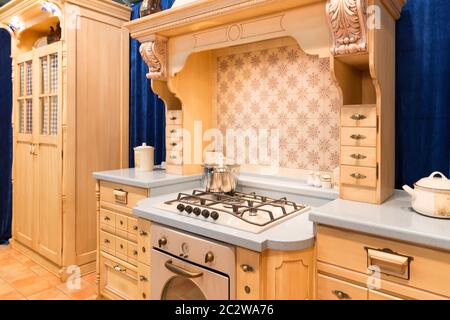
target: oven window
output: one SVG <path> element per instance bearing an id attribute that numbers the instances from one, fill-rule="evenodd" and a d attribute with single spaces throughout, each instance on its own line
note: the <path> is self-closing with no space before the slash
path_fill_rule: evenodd
<path id="1" fill-rule="evenodd" d="M 164 300 L 206 300 L 206 298 L 199 287 L 192 281 L 184 277 L 178 276 L 177 277 L 171 278 L 166 284 L 163 291 L 161 299 Z"/>

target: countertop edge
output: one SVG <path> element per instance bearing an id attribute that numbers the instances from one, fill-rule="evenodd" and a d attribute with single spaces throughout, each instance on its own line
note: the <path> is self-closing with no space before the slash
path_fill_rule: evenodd
<path id="1" fill-rule="evenodd" d="M 417 232 L 412 232 L 405 229 L 394 228 L 386 225 L 380 225 L 366 224 L 362 222 L 351 221 L 350 219 L 345 219 L 327 214 L 316 210 L 311 210 L 309 220 L 315 223 L 348 230 L 386 238 L 401 241 L 448 251 L 450 248 L 450 243 L 449 241 L 438 236 L 434 236 Z"/>

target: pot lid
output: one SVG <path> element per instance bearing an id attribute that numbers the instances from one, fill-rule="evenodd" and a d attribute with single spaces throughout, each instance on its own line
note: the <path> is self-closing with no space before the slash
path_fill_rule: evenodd
<path id="1" fill-rule="evenodd" d="M 420 187 L 427 188 L 445 190 L 450 190 L 450 181 L 445 175 L 440 172 L 433 172 L 429 177 L 423 178 L 416 183 L 416 185 Z"/>

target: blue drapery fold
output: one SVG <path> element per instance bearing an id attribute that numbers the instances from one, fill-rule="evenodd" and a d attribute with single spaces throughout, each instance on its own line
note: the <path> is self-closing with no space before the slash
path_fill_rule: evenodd
<path id="1" fill-rule="evenodd" d="M 11 63 L 11 42 L 10 34 L 5 29 L 0 29 L 0 244 L 7 242 L 11 236 L 12 202 L 11 170 L 12 160 L 12 132 L 11 123 L 12 101 Z"/>
<path id="2" fill-rule="evenodd" d="M 397 24 L 397 53 L 396 125 L 396 184 L 399 189 L 404 183 L 411 184 L 423 177 L 429 175 L 434 171 L 440 171 L 449 176 L 450 160 L 450 25 L 448 21 L 450 14 L 450 1 L 446 0 L 427 1 L 423 0 L 408 1 Z"/>
<path id="3" fill-rule="evenodd" d="M 130 158 L 130 167 L 134 167 L 134 155 L 133 148 L 145 142 L 148 145 L 155 147 L 155 164 L 159 164 L 165 160 L 165 109 L 164 104 L 152 91 L 150 85 L 150 81 L 145 77 L 148 72 L 148 67 L 142 59 L 139 52 L 139 48 L 140 44 L 137 40 L 131 39 L 130 50 Z M 133 5 L 132 12 L 132 20 L 139 18 L 139 10 L 142 2 Z M 173 6 L 174 0 L 162 0 L 161 5 L 164 10 Z"/>

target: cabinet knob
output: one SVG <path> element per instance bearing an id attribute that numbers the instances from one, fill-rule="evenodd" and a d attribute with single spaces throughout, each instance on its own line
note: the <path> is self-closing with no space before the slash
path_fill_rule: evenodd
<path id="1" fill-rule="evenodd" d="M 363 135 L 359 134 L 354 134 L 350 136 L 351 139 L 356 140 L 363 140 L 367 138 Z"/>
<path id="2" fill-rule="evenodd" d="M 167 245 L 168 242 L 166 237 L 163 237 L 158 240 L 158 245 L 160 248 Z"/>
<path id="3" fill-rule="evenodd" d="M 363 120 L 367 118 L 365 115 L 359 114 L 353 114 L 350 118 L 356 121 Z"/>
<path id="4" fill-rule="evenodd" d="M 134 256 L 137 256 L 138 255 L 138 251 L 136 250 L 134 250 L 133 253 Z"/>
<path id="5" fill-rule="evenodd" d="M 123 244 L 120 244 L 120 248 L 123 249 L 124 248 Z"/>
<path id="6" fill-rule="evenodd" d="M 138 230 L 138 226 L 133 226 L 133 230 L 136 231 Z"/>
<path id="7" fill-rule="evenodd" d="M 253 270 L 254 270 L 252 266 L 245 264 L 241 265 L 241 267 L 242 271 L 247 273 L 248 272 L 253 272 Z"/>
<path id="8" fill-rule="evenodd" d="M 246 294 L 250 294 L 251 292 L 251 288 L 249 286 L 245 286 L 245 288 L 244 289 Z"/>
<path id="9" fill-rule="evenodd" d="M 126 269 L 122 269 L 119 265 L 117 265 L 113 267 L 115 268 L 114 269 L 117 271 L 122 272 L 126 272 Z"/>
<path id="10" fill-rule="evenodd" d="M 177 120 L 177 117 L 173 116 L 169 118 L 171 119 L 169 120 L 173 121 Z"/>
<path id="11" fill-rule="evenodd" d="M 205 263 L 211 263 L 213 262 L 215 258 L 213 253 L 212 252 L 208 252 L 205 256 Z"/>
<path id="12" fill-rule="evenodd" d="M 141 282 L 148 281 L 148 279 L 144 276 L 141 275 L 139 278 Z"/>
<path id="13" fill-rule="evenodd" d="M 106 221 L 110 221 L 111 219 L 107 216 L 103 219 Z"/>
<path id="14" fill-rule="evenodd" d="M 342 300 L 347 299 L 351 299 L 351 298 L 347 293 L 337 290 L 333 290 L 332 292 L 338 299 Z"/>
<path id="15" fill-rule="evenodd" d="M 139 233 L 140 236 L 147 236 L 148 234 L 146 231 L 142 230 L 140 230 Z"/>
<path id="16" fill-rule="evenodd" d="M 111 242 L 107 239 L 105 239 L 104 242 L 105 244 L 109 244 Z"/>

